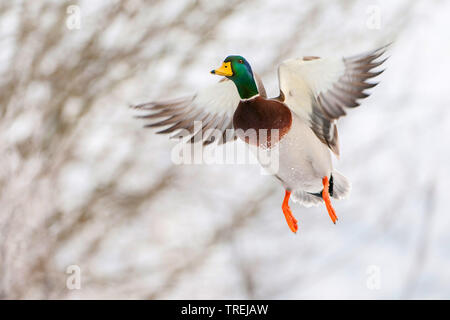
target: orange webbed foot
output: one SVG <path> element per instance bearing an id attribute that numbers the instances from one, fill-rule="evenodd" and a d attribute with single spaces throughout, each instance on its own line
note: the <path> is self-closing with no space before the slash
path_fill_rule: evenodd
<path id="1" fill-rule="evenodd" d="M 327 210 L 332 221 L 335 225 L 338 219 L 335 212 L 334 208 L 332 206 L 331 201 L 329 195 L 329 181 L 328 177 L 324 177 L 322 180 L 324 189 L 323 188 L 322 197 L 325 203 Z"/>
<path id="2" fill-rule="evenodd" d="M 286 221 L 289 227 L 294 234 L 298 231 L 298 224 L 296 219 L 293 215 L 288 203 L 289 203 L 289 200 L 291 192 L 287 190 L 286 189 L 285 197 L 283 201 L 282 208 Z"/>

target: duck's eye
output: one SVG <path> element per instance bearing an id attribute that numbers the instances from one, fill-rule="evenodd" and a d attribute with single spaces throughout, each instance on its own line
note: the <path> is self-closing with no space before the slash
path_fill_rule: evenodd
<path id="1" fill-rule="evenodd" d="M 241 59 L 237 61 L 241 64 L 243 64 L 243 60 Z"/>
<path id="2" fill-rule="evenodd" d="M 226 65 L 223 67 L 227 68 L 229 66 Z"/>

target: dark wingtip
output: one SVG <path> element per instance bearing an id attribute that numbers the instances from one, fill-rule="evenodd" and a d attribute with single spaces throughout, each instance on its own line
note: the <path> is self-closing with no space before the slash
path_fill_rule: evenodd
<path id="1" fill-rule="evenodd" d="M 144 103 L 142 104 L 128 104 L 128 107 L 132 109 L 143 109 L 141 108 L 147 104 Z"/>
<path id="2" fill-rule="evenodd" d="M 149 104 L 150 103 L 143 103 L 141 104 L 133 105 L 129 105 L 130 108 L 137 109 L 141 109 L 145 106 Z"/>
<path id="3" fill-rule="evenodd" d="M 384 46 L 383 48 L 388 48 L 392 46 L 395 42 L 394 40 L 389 42 L 385 45 Z"/>
<path id="4" fill-rule="evenodd" d="M 392 41 L 382 46 L 375 50 L 374 49 L 374 54 L 376 53 L 380 53 L 381 50 L 382 54 L 383 54 L 393 45 L 394 41 Z"/>
<path id="5" fill-rule="evenodd" d="M 148 114 L 144 115 L 134 115 L 133 118 L 138 119 L 145 119 L 150 118 L 154 115 L 152 114 Z"/>

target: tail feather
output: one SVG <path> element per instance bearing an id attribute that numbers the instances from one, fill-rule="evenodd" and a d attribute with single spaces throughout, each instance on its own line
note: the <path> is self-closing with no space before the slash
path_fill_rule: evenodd
<path id="1" fill-rule="evenodd" d="M 336 199 L 344 199 L 350 194 L 351 188 L 351 184 L 349 180 L 344 176 L 336 170 L 333 170 L 332 174 L 333 178 L 333 193 L 332 197 Z"/>
<path id="2" fill-rule="evenodd" d="M 330 185 L 330 196 L 332 193 L 332 198 L 340 200 L 340 199 L 344 199 L 350 194 L 351 188 L 351 184 L 346 177 L 334 169 L 332 173 L 333 182 L 332 187 Z M 292 193 L 292 200 L 301 204 L 306 207 L 317 206 L 323 202 L 322 193 L 313 194 L 302 190 L 294 190 Z"/>
<path id="3" fill-rule="evenodd" d="M 306 207 L 309 207 L 316 206 L 322 203 L 324 201 L 323 200 L 319 193 L 319 195 L 312 194 L 302 190 L 294 190 L 292 193 L 291 197 L 294 202 L 297 202 L 301 204 Z"/>

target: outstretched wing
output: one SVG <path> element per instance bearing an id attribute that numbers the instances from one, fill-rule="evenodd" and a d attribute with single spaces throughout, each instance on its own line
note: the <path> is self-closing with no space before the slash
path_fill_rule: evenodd
<path id="1" fill-rule="evenodd" d="M 225 143 L 236 138 L 233 131 L 233 115 L 240 101 L 240 96 L 234 83 L 226 78 L 223 78 L 220 82 L 206 88 L 193 96 L 164 102 L 149 102 L 134 106 L 134 108 L 151 111 L 151 113 L 137 117 L 151 121 L 143 127 L 150 128 L 162 127 L 164 128 L 156 133 L 161 134 L 166 134 L 173 133 L 171 137 L 183 137 L 190 136 L 190 143 L 202 141 L 203 145 L 209 144 L 217 140 L 217 136 L 212 129 L 216 129 L 220 131 L 222 139 L 218 143 Z M 186 130 L 183 135 L 180 133 L 184 130 Z"/>
<path id="2" fill-rule="evenodd" d="M 379 59 L 385 53 L 387 45 L 376 50 L 348 58 L 326 59 L 315 57 L 307 57 L 284 61 L 279 67 L 278 71 L 280 91 L 280 97 L 289 108 L 299 116 L 309 123 L 311 128 L 322 142 L 328 145 L 335 154 L 339 155 L 338 135 L 335 121 L 342 116 L 346 115 L 346 109 L 359 106 L 358 100 L 363 99 L 369 96 L 366 90 L 375 87 L 378 83 L 370 83 L 366 81 L 380 74 L 384 71 L 372 71 L 381 65 L 386 59 Z"/>

